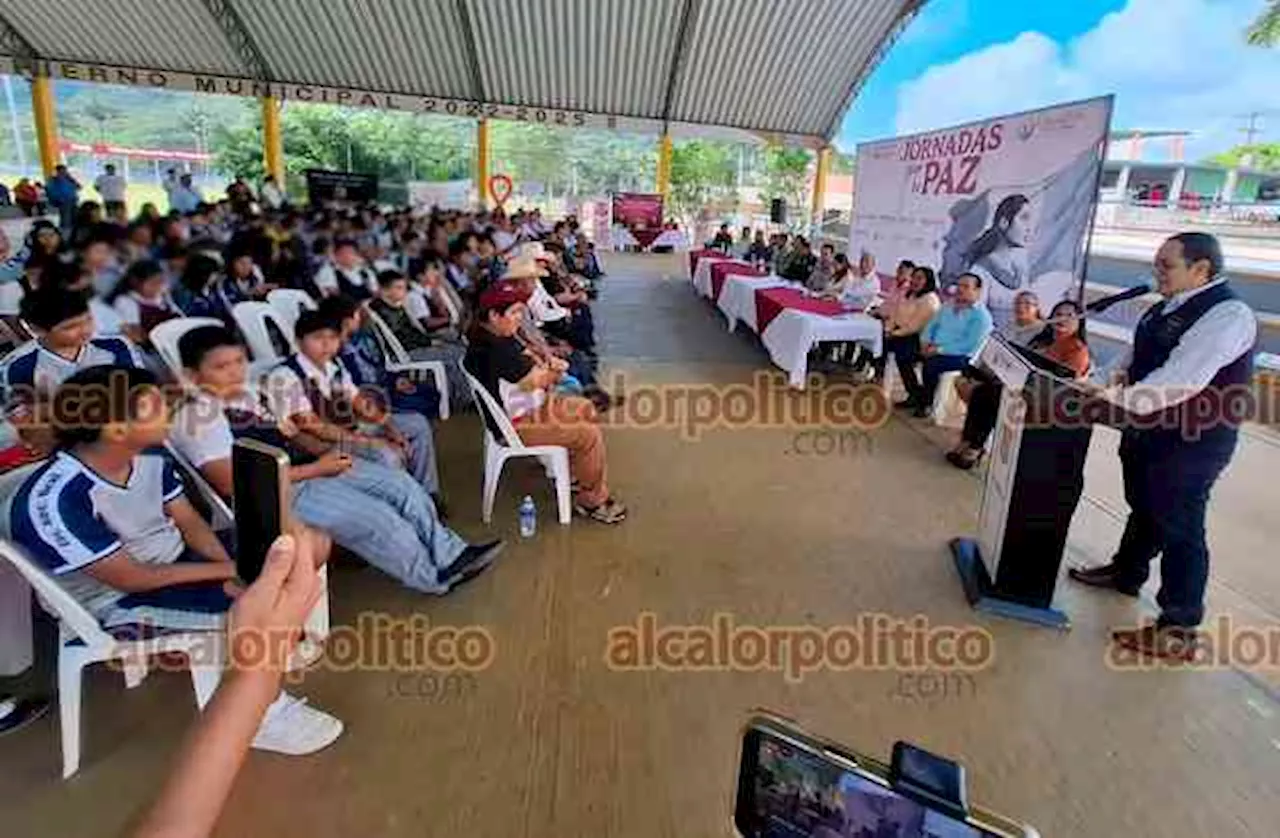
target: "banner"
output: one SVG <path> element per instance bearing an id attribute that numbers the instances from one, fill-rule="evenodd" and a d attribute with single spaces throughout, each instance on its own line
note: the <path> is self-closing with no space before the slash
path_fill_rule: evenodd
<path id="1" fill-rule="evenodd" d="M 473 208 L 476 203 L 472 182 L 469 178 L 451 181 L 441 182 L 409 181 L 407 187 L 410 204 L 416 208 L 429 208 L 433 206 L 445 209 L 467 210 Z"/>
<path id="2" fill-rule="evenodd" d="M 943 286 L 967 271 L 983 279 L 983 296 L 998 324 L 1011 319 L 1013 298 L 1022 289 L 1037 293 L 1044 314 L 1061 299 L 1076 299 L 1081 294 L 1086 239 L 1097 198 L 1098 183 L 1109 129 L 1112 100 L 1110 96 L 958 126 L 935 132 L 863 144 L 858 147 L 850 254 L 851 260 L 864 250 L 874 255 L 879 272 L 891 275 L 900 259 L 934 267 Z"/>
<path id="3" fill-rule="evenodd" d="M 372 202 L 377 200 L 378 190 L 378 178 L 374 175 L 318 169 L 306 169 L 305 176 L 309 202 L 318 205 L 331 201 Z"/>
<path id="4" fill-rule="evenodd" d="M 612 212 L 613 224 L 625 227 L 643 248 L 647 248 L 662 231 L 663 223 L 663 197 L 659 194 L 627 193 L 615 193 L 612 197 Z"/>

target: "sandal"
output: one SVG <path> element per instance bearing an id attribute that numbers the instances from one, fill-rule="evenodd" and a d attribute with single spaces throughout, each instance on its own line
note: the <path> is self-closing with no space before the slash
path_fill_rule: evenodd
<path id="1" fill-rule="evenodd" d="M 575 504 L 574 511 L 580 516 L 605 524 L 618 524 L 626 519 L 626 508 L 612 499 L 608 499 L 603 503 L 595 507 L 588 507 L 582 504 Z"/>

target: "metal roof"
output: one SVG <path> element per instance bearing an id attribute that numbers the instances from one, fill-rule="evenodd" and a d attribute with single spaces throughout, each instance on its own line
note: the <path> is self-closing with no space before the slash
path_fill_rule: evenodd
<path id="1" fill-rule="evenodd" d="M 139 71 L 204 74 L 276 84 L 311 85 L 409 97 L 432 97 L 505 106 L 561 109 L 611 117 L 609 124 L 710 125 L 813 140 L 830 140 L 860 84 L 924 0 L 6 0 L 0 8 L 0 51 L 17 69 L 55 66 L 55 62 L 74 62 Z M 103 79 L 108 74 L 81 70 L 62 77 Z M 509 115 L 490 106 L 490 115 Z"/>

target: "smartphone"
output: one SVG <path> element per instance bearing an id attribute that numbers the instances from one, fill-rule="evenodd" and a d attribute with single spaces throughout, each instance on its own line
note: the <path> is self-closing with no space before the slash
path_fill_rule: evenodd
<path id="1" fill-rule="evenodd" d="M 260 575 L 271 545 L 277 537 L 288 529 L 290 503 L 289 458 L 283 450 L 251 439 L 240 439 L 234 443 L 232 459 L 234 499 L 236 562 L 239 579 L 251 584 Z"/>
<path id="2" fill-rule="evenodd" d="M 894 768 L 803 731 L 792 723 L 770 715 L 757 715 L 746 725 L 742 741 L 734 818 L 735 833 L 743 838 L 827 838 L 831 836 L 893 835 L 899 838 L 1039 838 L 1035 829 L 996 814 L 965 806 L 963 799 L 963 777 L 949 773 L 957 764 L 904 744 L 895 749 L 895 764 L 915 782 L 895 782 Z"/>

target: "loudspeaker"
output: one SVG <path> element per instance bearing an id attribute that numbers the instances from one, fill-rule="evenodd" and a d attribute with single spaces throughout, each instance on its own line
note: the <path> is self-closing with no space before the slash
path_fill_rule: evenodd
<path id="1" fill-rule="evenodd" d="M 770 210 L 770 222 L 776 224 L 786 224 L 786 203 L 784 199 L 776 198 L 771 201 Z"/>

